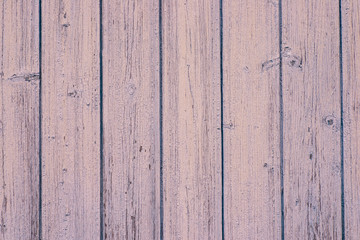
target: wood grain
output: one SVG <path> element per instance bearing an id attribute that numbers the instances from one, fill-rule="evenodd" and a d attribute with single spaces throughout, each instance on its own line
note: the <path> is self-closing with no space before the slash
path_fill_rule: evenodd
<path id="1" fill-rule="evenodd" d="M 104 197 L 105 239 L 159 239 L 160 223 L 160 135 L 159 64 L 159 0 L 134 1 L 113 0 L 104 2 L 103 14 L 104 32 L 104 48 L 103 52 L 104 72 L 103 82 L 104 108 Z"/>
<path id="2" fill-rule="evenodd" d="M 341 0 L 342 8 L 342 27 L 343 77 L 343 102 L 344 106 L 343 110 L 344 124 L 344 183 L 345 205 L 345 238 L 354 240 L 359 238 L 360 234 L 360 216 L 359 212 L 360 206 L 360 166 L 359 162 L 360 150 L 360 143 L 359 139 L 360 135 L 359 117 L 360 99 L 360 11 L 360 1 Z"/>
<path id="3" fill-rule="evenodd" d="M 163 22 L 163 162 L 164 239 L 221 239 L 221 135 L 220 126 L 221 122 L 220 73 L 220 62 L 219 1 L 212 0 L 188 1 L 184 0 L 178 1 L 164 0 L 162 16 Z"/>
<path id="4" fill-rule="evenodd" d="M 0 223 L 0 239 L 6 240 L 15 239 L 39 239 L 39 129 L 39 25 L 39 8 L 38 1 L 31 0 L 27 1 L 1 1 L 0 6 L 0 80 L 0 155 L 0 204 L 1 208 Z"/>
<path id="5" fill-rule="evenodd" d="M 356 0 L 176 0 L 61 0 L 55 1 L 27 0 L 2 0 L 0 7 L 0 239 L 179 239 L 358 239 L 360 235 L 360 171 L 359 156 L 360 62 L 360 2 Z"/>
<path id="6" fill-rule="evenodd" d="M 339 46 L 339 5 L 337 0 L 300 0 L 298 1 L 283 1 L 283 47 L 282 51 L 283 67 L 284 134 L 284 185 L 285 215 L 285 239 L 293 238 L 300 239 L 341 239 L 341 166 L 340 143 L 340 91 Z"/>
<path id="7" fill-rule="evenodd" d="M 76 1 L 62 0 L 60 1 L 42 1 L 42 116 L 42 230 L 42 239 L 99 239 L 100 233 L 100 131 L 99 62 L 99 28 L 100 24 L 99 15 L 99 0 L 82 0 Z"/>
<path id="8" fill-rule="evenodd" d="M 279 125 L 280 121 L 279 88 L 279 40 L 278 1 L 236 1 L 224 0 L 224 38 L 223 53 L 224 75 L 223 79 L 224 119 L 224 195 L 225 239 L 281 239 L 280 170 L 280 157 L 279 153 L 280 134 Z"/>

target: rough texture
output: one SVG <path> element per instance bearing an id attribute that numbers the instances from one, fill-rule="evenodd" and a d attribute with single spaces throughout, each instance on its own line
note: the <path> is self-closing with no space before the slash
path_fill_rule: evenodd
<path id="1" fill-rule="evenodd" d="M 283 91 L 284 113 L 284 180 L 285 222 L 285 239 L 293 238 L 300 239 L 341 239 L 341 178 L 340 129 L 341 116 L 340 111 L 339 22 L 339 5 L 337 0 L 300 0 L 298 1 L 283 1 Z"/>
<path id="2" fill-rule="evenodd" d="M 104 42 L 103 58 L 104 66 L 103 89 L 104 118 L 103 116 L 104 137 L 104 239 L 159 239 L 160 227 L 160 134 L 159 63 L 159 1 L 155 0 L 132 1 L 128 0 L 110 0 L 104 2 L 103 14 Z"/>
<path id="3" fill-rule="evenodd" d="M 164 0 L 162 13 L 163 25 L 163 165 L 164 239 L 221 239 L 221 146 L 220 115 L 221 109 L 220 86 L 220 62 L 219 1 L 213 0 L 188 1 L 184 0 L 178 1 Z"/>
<path id="4" fill-rule="evenodd" d="M 355 0 L 58 0 L 2 0 L 0 7 L 0 239 L 127 239 L 242 239 L 358 239 L 360 235 L 360 173 L 359 154 L 360 62 L 360 2 Z"/>
<path id="5" fill-rule="evenodd" d="M 345 235 L 346 239 L 357 240 L 360 235 L 360 216 L 359 212 L 360 206 L 360 164 L 359 160 L 360 154 L 360 143 L 359 139 L 360 135 L 359 117 L 360 103 L 360 2 L 351 0 L 342 0 L 342 39 L 343 78 L 344 128 L 344 183 L 345 205 Z"/>
<path id="6" fill-rule="evenodd" d="M 42 1 L 42 184 L 42 239 L 98 239 L 100 234 L 100 130 L 99 61 L 99 25 L 99 0 L 61 0 L 59 1 Z"/>
<path id="7" fill-rule="evenodd" d="M 0 239 L 6 240 L 17 239 L 39 239 L 39 233 L 39 115 L 39 13 L 38 1 L 30 0 L 28 1 L 1 1 L 0 6 L 0 209 Z"/>
<path id="8" fill-rule="evenodd" d="M 280 121 L 279 88 L 279 30 L 278 1 L 256 1 L 248 0 L 242 1 L 224 0 L 224 13 L 223 54 L 224 76 L 223 80 L 224 88 L 224 126 L 224 193 L 225 239 L 281 239 L 280 170 L 280 134 L 279 125 Z"/>

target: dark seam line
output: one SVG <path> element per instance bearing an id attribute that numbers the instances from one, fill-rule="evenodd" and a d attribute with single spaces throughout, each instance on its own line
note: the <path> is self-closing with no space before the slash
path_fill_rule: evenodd
<path id="1" fill-rule="evenodd" d="M 345 210 L 344 203 L 345 205 L 344 199 L 345 201 L 344 186 L 344 130 L 343 117 L 344 113 L 343 108 L 343 58 L 342 37 L 342 2 L 343 1 L 339 0 L 339 50 L 340 78 L 340 101 L 341 113 L 340 134 L 340 140 L 341 162 L 341 213 L 342 235 L 342 239 L 344 240 L 345 238 Z"/>
<path id="2" fill-rule="evenodd" d="M 102 16 L 103 8 L 103 1 L 101 0 L 99 2 L 100 13 L 99 11 L 100 29 L 100 35 L 99 52 L 100 52 L 99 56 L 99 60 L 100 70 L 99 68 L 100 76 L 100 84 L 99 88 L 100 100 L 100 240 L 103 240 L 104 236 L 104 201 L 103 196 L 104 186 L 104 167 L 103 146 L 103 14 Z"/>
<path id="3" fill-rule="evenodd" d="M 159 0 L 159 122 L 160 120 L 159 127 L 159 135 L 160 153 L 160 240 L 163 240 L 163 227 L 164 217 L 163 196 L 163 111 L 163 76 L 163 58 L 162 53 L 163 49 L 162 36 L 162 0 Z"/>
<path id="4" fill-rule="evenodd" d="M 224 122 L 223 109 L 224 109 L 223 102 L 223 2 L 224 1 L 220 0 L 220 9 L 219 7 L 220 15 L 220 90 L 221 112 L 221 127 L 220 125 L 221 133 L 221 200 L 222 208 L 221 212 L 222 228 L 222 239 L 224 240 L 225 238 L 225 233 L 224 206 L 224 135 L 223 126 Z"/>
<path id="5" fill-rule="evenodd" d="M 281 239 L 283 240 L 285 239 L 284 226 L 284 158 L 283 137 L 284 139 L 283 132 L 283 127 L 284 123 L 283 116 L 283 76 L 282 65 L 283 67 L 282 58 L 282 4 L 282 0 L 279 0 L 279 54 L 280 58 L 279 67 L 279 88 L 280 120 L 280 124 L 279 129 L 280 127 L 280 171 L 281 203 Z"/>
<path id="6" fill-rule="evenodd" d="M 39 66 L 39 77 L 40 81 L 39 82 L 39 204 L 39 220 L 38 218 L 39 224 L 39 240 L 43 239 L 42 238 L 42 80 L 43 82 L 42 75 L 42 2 L 43 1 L 39 0 L 39 7 L 38 11 L 39 17 Z"/>

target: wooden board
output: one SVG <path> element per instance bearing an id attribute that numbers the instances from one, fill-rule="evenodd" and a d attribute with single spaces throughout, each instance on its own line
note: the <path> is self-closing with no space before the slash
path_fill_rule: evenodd
<path id="1" fill-rule="evenodd" d="M 159 1 L 155 0 L 137 1 L 109 0 L 104 2 L 103 11 L 104 48 L 103 53 L 103 97 L 104 115 L 103 119 L 104 133 L 104 239 L 159 239 L 160 227 L 160 135 L 159 64 Z"/>
<path id="2" fill-rule="evenodd" d="M 343 86 L 343 104 L 344 144 L 344 181 L 345 213 L 344 217 L 345 223 L 345 238 L 354 240 L 359 238 L 360 234 L 360 215 L 359 211 L 360 207 L 360 166 L 359 162 L 360 150 L 360 143 L 359 139 L 360 135 L 359 119 L 360 97 L 360 1 L 341 0 L 342 8 L 342 32 Z"/>
<path id="3" fill-rule="evenodd" d="M 42 165 L 42 239 L 96 239 L 100 237 L 100 125 L 99 66 L 99 41 L 100 37 L 99 0 L 81 0 L 77 1 L 63 0 L 61 1 L 42 1 Z"/>
<path id="4" fill-rule="evenodd" d="M 224 73 L 223 80 L 224 118 L 223 122 L 224 134 L 224 217 L 225 239 L 281 239 L 280 171 L 280 145 L 279 64 L 279 42 L 278 1 L 253 1 L 249 0 L 239 1 L 224 0 L 223 13 L 224 17 L 223 34 L 223 59 Z"/>
<path id="5" fill-rule="evenodd" d="M 162 12 L 163 50 L 163 136 L 163 207 L 164 211 L 163 222 L 163 239 L 221 239 L 221 135 L 220 60 L 220 10 L 219 1 L 213 0 L 186 1 L 186 0 L 177 1 L 163 0 Z"/>
<path id="6" fill-rule="evenodd" d="M 39 115 L 39 8 L 38 1 L 30 0 L 28 1 L 1 1 L 0 6 L 0 112 L 0 203 L 1 208 L 0 221 L 0 239 L 39 239 L 39 233 Z"/>
<path id="7" fill-rule="evenodd" d="M 339 2 L 335 0 L 300 0 L 298 1 L 283 1 L 283 30 L 282 47 L 284 122 L 284 181 L 285 239 L 293 238 L 302 239 L 340 239 L 342 230 L 341 221 L 341 178 L 340 127 L 341 120 L 340 101 L 339 26 Z"/>

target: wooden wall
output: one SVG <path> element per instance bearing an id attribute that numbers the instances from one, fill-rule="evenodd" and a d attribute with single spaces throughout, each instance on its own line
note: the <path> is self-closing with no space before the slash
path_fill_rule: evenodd
<path id="1" fill-rule="evenodd" d="M 0 239 L 165 239 L 360 239 L 360 2 L 356 0 L 181 0 L 177 1 L 165 0 L 1 0 L 0 8 Z"/>

